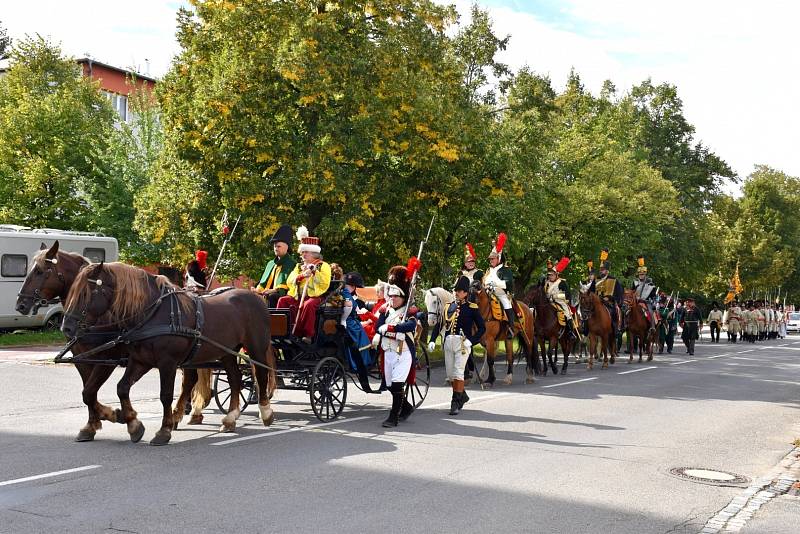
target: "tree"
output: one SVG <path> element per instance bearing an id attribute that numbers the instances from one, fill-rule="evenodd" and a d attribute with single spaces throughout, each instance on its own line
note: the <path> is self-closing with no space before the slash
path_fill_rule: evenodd
<path id="1" fill-rule="evenodd" d="M 369 277 L 384 275 L 388 264 L 406 260 L 424 235 L 431 214 L 459 203 L 475 203 L 492 189 L 480 180 L 464 179 L 465 171 L 484 162 L 487 123 L 492 119 L 470 103 L 463 85 L 463 65 L 454 59 L 452 41 L 445 31 L 455 19 L 455 10 L 428 1 L 410 0 L 312 3 L 296 1 L 269 4 L 253 0 L 236 3 L 200 3 L 194 12 L 180 12 L 178 37 L 183 50 L 159 88 L 167 156 L 160 171 L 137 199 L 137 227 L 155 241 L 172 240 L 174 261 L 182 260 L 196 246 L 207 246 L 223 209 L 244 215 L 240 237 L 231 249 L 232 269 L 257 272 L 270 252 L 264 245 L 280 222 L 305 225 L 322 239 L 327 258 L 346 258 L 345 268 L 359 267 Z M 441 247 L 434 246 L 438 233 L 432 237 L 429 260 L 441 264 Z M 180 186 L 187 198 L 177 202 L 165 189 Z M 439 223 L 447 229 L 445 213 Z"/>
<path id="2" fill-rule="evenodd" d="M 76 62 L 62 57 L 59 47 L 37 36 L 17 42 L 11 53 L 11 69 L 0 81 L 0 221 L 31 226 L 43 226 L 88 231 L 89 211 L 80 185 L 102 174 L 101 165 L 113 124 L 113 111 L 98 90 L 94 82 L 82 76 Z"/>
<path id="3" fill-rule="evenodd" d="M 11 40 L 7 34 L 7 30 L 0 25 L 0 60 L 6 59 L 8 56 L 8 51 L 11 47 Z"/>

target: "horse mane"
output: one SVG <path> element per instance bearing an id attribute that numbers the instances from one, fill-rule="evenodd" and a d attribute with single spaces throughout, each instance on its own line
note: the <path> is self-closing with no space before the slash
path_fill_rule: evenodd
<path id="1" fill-rule="evenodd" d="M 46 268 L 45 262 L 46 254 L 50 251 L 47 249 L 42 249 L 35 254 L 33 260 L 34 265 L 41 270 L 45 270 Z M 58 257 L 63 255 L 79 263 L 85 262 L 87 264 L 92 263 L 87 258 L 77 253 L 63 251 L 59 250 L 56 255 Z"/>
<path id="2" fill-rule="evenodd" d="M 442 287 L 432 287 L 428 290 L 447 306 L 455 300 L 454 295 L 449 291 Z"/>
<path id="3" fill-rule="evenodd" d="M 91 265 L 87 268 L 80 271 L 69 293 L 66 304 L 66 309 L 71 310 L 84 306 L 91 296 L 92 289 L 90 279 L 95 277 L 97 269 L 102 265 L 102 269 L 110 276 L 115 291 L 108 313 L 112 321 L 126 321 L 142 313 L 154 300 L 151 296 L 151 281 L 160 292 L 166 289 L 176 291 L 182 309 L 186 314 L 190 309 L 191 297 L 182 292 L 163 275 L 153 275 L 137 267 L 118 262 Z"/>

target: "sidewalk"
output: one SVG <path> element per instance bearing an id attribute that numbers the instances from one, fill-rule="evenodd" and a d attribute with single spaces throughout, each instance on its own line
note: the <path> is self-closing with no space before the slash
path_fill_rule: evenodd
<path id="1" fill-rule="evenodd" d="M 64 345 L 54 345 L 50 346 L 38 346 L 16 347 L 8 347 L 0 348 L 0 362 L 17 362 L 34 361 L 39 362 L 52 360 L 59 352 Z"/>

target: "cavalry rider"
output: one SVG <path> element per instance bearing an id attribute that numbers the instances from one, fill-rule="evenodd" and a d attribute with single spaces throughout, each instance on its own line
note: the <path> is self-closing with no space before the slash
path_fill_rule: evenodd
<path id="1" fill-rule="evenodd" d="M 654 311 L 654 302 L 657 298 L 657 294 L 651 278 L 647 277 L 647 269 L 643 255 L 638 257 L 637 277 L 634 281 L 631 287 L 634 291 L 638 301 L 645 303 L 648 311 L 651 331 L 655 330 L 657 326 L 658 318 Z"/>
<path id="2" fill-rule="evenodd" d="M 498 235 L 497 242 L 493 241 L 492 249 L 489 255 L 489 261 L 490 267 L 484 275 L 482 280 L 483 286 L 496 296 L 503 308 L 508 322 L 508 326 L 509 336 L 513 338 L 516 334 L 514 328 L 516 320 L 516 315 L 513 304 L 513 274 L 510 268 L 504 265 L 502 257 L 502 250 L 506 241 L 506 236 L 503 232 Z"/>
<path id="3" fill-rule="evenodd" d="M 444 336 L 443 349 L 447 378 L 451 381 L 453 393 L 452 394 L 450 415 L 457 415 L 469 399 L 464 389 L 464 377 L 465 369 L 472 347 L 478 343 L 485 332 L 485 323 L 476 303 L 469 302 L 468 298 L 471 280 L 467 277 L 463 276 L 458 279 L 454 291 L 456 300 L 450 304 L 444 315 Z M 435 346 L 435 341 L 439 334 L 440 325 L 437 324 L 430 336 L 430 341 L 428 347 L 431 352 Z"/>
<path id="4" fill-rule="evenodd" d="M 289 308 L 296 317 L 295 328 L 293 333 L 309 343 L 315 332 L 316 312 L 322 300 L 321 296 L 328 291 L 331 280 L 331 266 L 322 260 L 321 251 L 318 237 L 310 237 L 308 231 L 304 225 L 298 229 L 296 236 L 301 243 L 298 249 L 302 259 L 291 272 L 287 280 L 288 294 L 280 298 L 277 303 L 277 308 Z"/>
<path id="5" fill-rule="evenodd" d="M 609 275 L 610 264 L 607 259 L 609 254 L 608 248 L 603 248 L 600 255 L 599 277 L 593 281 L 589 290 L 596 293 L 609 310 L 612 321 L 612 328 L 619 338 L 621 331 L 621 313 L 620 308 L 624 294 L 623 287 L 617 279 Z"/>
<path id="6" fill-rule="evenodd" d="M 388 304 L 380 315 L 378 321 L 377 332 L 372 340 L 373 346 L 382 348 L 383 354 L 383 367 L 384 379 L 387 384 L 392 395 L 392 406 L 386 420 L 381 424 L 385 427 L 396 427 L 399 421 L 405 421 L 413 411 L 413 407 L 404 397 L 404 387 L 409 375 L 415 356 L 414 336 L 417 325 L 417 319 L 412 315 L 405 316 L 407 295 L 400 287 L 390 284 L 386 289 Z"/>
<path id="7" fill-rule="evenodd" d="M 712 309 L 709 313 L 707 319 L 710 329 L 711 337 L 711 341 L 717 343 L 719 342 L 721 325 L 722 325 L 723 321 L 722 313 L 716 301 L 712 302 Z"/>
<path id="8" fill-rule="evenodd" d="M 277 307 L 278 300 L 287 294 L 289 289 L 288 280 L 289 275 L 298 263 L 289 252 L 292 240 L 292 228 L 288 225 L 281 225 L 269 241 L 276 257 L 268 262 L 258 284 L 253 290 L 266 298 L 269 307 Z"/>
<path id="9" fill-rule="evenodd" d="M 544 289 L 545 293 L 551 302 L 556 304 L 563 312 L 565 319 L 568 336 L 573 337 L 577 339 L 579 336 L 573 318 L 572 310 L 567 300 L 569 289 L 567 282 L 560 277 L 561 273 L 566 268 L 570 261 L 568 257 L 563 257 L 554 267 L 550 260 L 547 261 L 547 278 L 544 285 Z"/>
<path id="10" fill-rule="evenodd" d="M 476 282 L 480 283 L 482 281 L 484 274 L 482 270 L 478 269 L 476 265 L 477 259 L 474 249 L 470 243 L 465 243 L 464 261 L 458 275 L 456 282 L 458 282 L 462 276 L 467 278 L 471 284 L 472 282 Z"/>
<path id="11" fill-rule="evenodd" d="M 184 279 L 184 288 L 197 293 L 205 293 L 207 282 L 206 269 L 207 255 L 207 251 L 201 250 L 197 250 L 195 254 L 195 259 L 188 262 Z"/>

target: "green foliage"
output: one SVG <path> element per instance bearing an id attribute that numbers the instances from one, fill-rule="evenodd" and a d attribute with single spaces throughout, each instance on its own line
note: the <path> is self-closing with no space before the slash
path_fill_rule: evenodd
<path id="1" fill-rule="evenodd" d="M 72 60 L 62 58 L 60 49 L 40 37 L 24 39 L 16 44 L 11 54 L 12 69 L 0 79 L 0 222 L 39 227 L 48 226 L 58 228 L 88 230 L 88 210 L 79 184 L 98 179 L 101 174 L 102 156 L 106 149 L 113 122 L 113 111 L 90 80 L 80 75 L 79 68 Z"/>
<path id="2" fill-rule="evenodd" d="M 11 38 L 7 36 L 7 31 L 4 27 L 0 26 L 0 60 L 7 59 L 8 51 L 11 46 Z"/>

